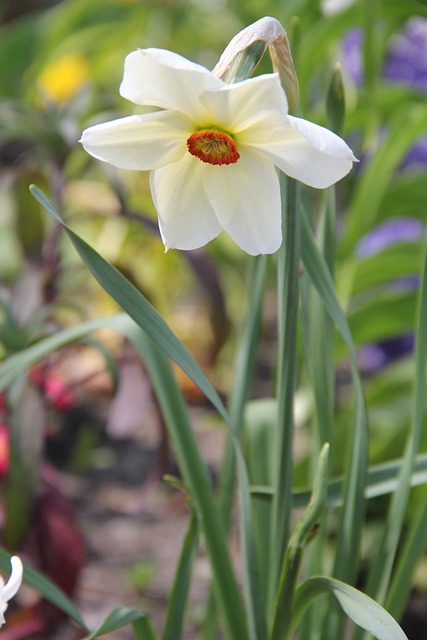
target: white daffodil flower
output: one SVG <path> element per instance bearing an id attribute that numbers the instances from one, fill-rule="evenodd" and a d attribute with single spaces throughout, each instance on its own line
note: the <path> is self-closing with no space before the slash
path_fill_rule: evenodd
<path id="1" fill-rule="evenodd" d="M 0 575 L 0 628 L 5 622 L 4 614 L 8 607 L 8 603 L 16 594 L 21 585 L 23 576 L 23 566 L 20 558 L 16 556 L 12 556 L 10 561 L 12 570 L 11 575 L 6 585 Z"/>
<path id="2" fill-rule="evenodd" d="M 92 156 L 122 169 L 151 170 L 150 181 L 151 193 L 158 213 L 161 236 L 166 248 L 191 249 L 201 247 L 225 230 L 243 250 L 252 255 L 273 253 L 280 247 L 282 239 L 280 189 L 275 166 L 289 176 L 313 187 L 324 188 L 334 184 L 349 172 L 355 159 L 351 150 L 343 140 L 328 130 L 302 119 L 288 115 L 287 100 L 276 73 L 263 75 L 228 85 L 205 68 L 169 51 L 151 48 L 130 53 L 125 60 L 124 75 L 120 90 L 122 96 L 139 105 L 161 108 L 152 112 L 126 117 L 90 127 L 83 132 L 81 143 Z"/>

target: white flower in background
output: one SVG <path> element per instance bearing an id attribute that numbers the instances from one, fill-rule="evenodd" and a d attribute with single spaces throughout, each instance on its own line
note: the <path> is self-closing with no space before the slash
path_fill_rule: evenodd
<path id="1" fill-rule="evenodd" d="M 0 575 L 0 628 L 5 622 L 4 614 L 8 607 L 8 603 L 16 594 L 21 585 L 23 576 L 23 566 L 21 561 L 18 556 L 13 556 L 10 561 L 12 570 L 11 575 L 6 585 Z"/>
<path id="2" fill-rule="evenodd" d="M 324 14 L 328 16 L 331 15 L 342 12 L 354 4 L 355 0 L 322 0 L 321 5 L 322 10 Z"/>
<path id="3" fill-rule="evenodd" d="M 286 97 L 276 74 L 266 74 L 233 84 L 226 84 L 207 69 L 166 50 L 148 49 L 134 51 L 126 57 L 121 95 L 137 104 L 162 109 L 93 126 L 83 132 L 81 143 L 91 155 L 122 169 L 151 170 L 150 183 L 152 196 L 158 213 L 161 236 L 166 248 L 193 249 L 202 246 L 225 230 L 241 248 L 250 254 L 273 253 L 280 247 L 282 238 L 280 192 L 276 166 L 289 176 L 313 187 L 324 188 L 334 184 L 349 172 L 355 159 L 352 152 L 343 140 L 328 130 L 304 120 L 289 115 Z"/>

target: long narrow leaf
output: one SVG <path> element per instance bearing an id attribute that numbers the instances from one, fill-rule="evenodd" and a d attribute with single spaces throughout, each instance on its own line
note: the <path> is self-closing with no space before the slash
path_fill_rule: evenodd
<path id="1" fill-rule="evenodd" d="M 260 578 L 254 538 L 254 530 L 252 524 L 252 509 L 250 493 L 244 461 L 241 451 L 237 449 L 236 452 L 238 477 L 241 491 L 241 507 L 240 512 L 241 518 L 240 525 L 241 533 L 242 553 L 244 560 L 244 588 L 250 638 L 257 640 L 264 640 L 267 636 L 267 629 L 265 617 L 262 604 L 263 600 L 260 588 Z"/>
<path id="2" fill-rule="evenodd" d="M 290 540 L 281 573 L 271 633 L 270 640 L 280 640 L 287 637 L 291 626 L 296 584 L 302 559 L 304 548 L 318 526 L 326 504 L 329 454 L 329 444 L 325 444 L 320 453 L 317 472 L 314 479 L 312 496 L 305 510 L 298 520 Z"/>
<path id="3" fill-rule="evenodd" d="M 93 640 L 121 628 L 134 623 L 139 620 L 145 619 L 147 618 L 145 614 L 138 610 L 125 607 L 114 608 L 97 629 L 87 636 L 84 640 Z M 148 632 L 145 636 L 140 636 L 142 640 L 153 640 L 153 633 L 148 631 L 150 627 L 146 627 Z"/>
<path id="4" fill-rule="evenodd" d="M 230 639 L 237 640 L 248 637 L 247 627 L 238 587 L 231 563 L 227 545 L 227 540 L 213 495 L 206 467 L 201 458 L 182 395 L 173 374 L 169 359 L 165 355 L 144 332 L 136 328 L 127 335 L 142 356 L 151 380 L 171 438 L 175 454 L 185 482 L 189 489 L 202 523 L 207 552 L 212 566 L 217 596 Z"/>
<path id="5" fill-rule="evenodd" d="M 126 333 L 126 328 L 134 324 L 132 320 L 125 314 L 117 314 L 115 315 L 85 322 L 75 326 L 60 330 L 48 337 L 42 339 L 36 343 L 5 360 L 0 366 L 0 391 L 4 390 L 11 384 L 25 371 L 34 364 L 48 355 L 52 352 L 72 342 L 81 340 L 91 333 L 99 330 L 103 328 L 111 328 Z"/>
<path id="6" fill-rule="evenodd" d="M 409 640 L 393 617 L 373 600 L 353 587 L 328 577 L 313 577 L 301 584 L 296 592 L 293 626 L 297 626 L 306 609 L 314 599 L 323 594 L 333 594 L 346 614 L 358 625 L 371 633 L 379 640 Z"/>
<path id="7" fill-rule="evenodd" d="M 135 640 L 157 640 L 157 636 L 152 623 L 150 619 L 146 617 L 140 617 L 135 620 L 132 624 L 132 628 Z"/>
<path id="8" fill-rule="evenodd" d="M 277 421 L 274 439 L 273 481 L 275 486 L 271 510 L 271 536 L 269 570 L 268 600 L 270 613 L 273 609 L 282 565 L 290 534 L 292 500 L 293 464 L 292 456 L 294 428 L 293 422 L 296 375 L 296 345 L 299 297 L 300 229 L 301 207 L 301 185 L 281 173 L 279 177 L 282 194 L 282 221 L 284 240 L 279 253 L 277 275 L 278 297 L 278 368 L 276 389 L 277 405 Z"/>
<path id="9" fill-rule="evenodd" d="M 110 264 L 66 225 L 48 198 L 33 184 L 30 188 L 32 194 L 41 205 L 61 224 L 85 264 L 99 283 L 129 315 L 152 339 L 195 383 L 212 403 L 225 420 L 228 420 L 227 412 L 219 396 L 202 370 L 186 347 L 172 331 L 163 319 L 145 298 L 117 269 Z"/>
<path id="10" fill-rule="evenodd" d="M 164 630 L 162 636 L 163 640 L 180 640 L 182 637 L 182 632 L 184 613 L 187 600 L 192 571 L 193 566 L 198 547 L 198 537 L 199 528 L 196 514 L 192 513 L 188 530 L 185 536 L 177 569 L 173 585 L 169 595 Z"/>
<path id="11" fill-rule="evenodd" d="M 323 303 L 321 298 L 308 279 L 303 279 L 301 286 L 301 315 L 305 328 L 304 351 L 316 408 L 312 434 L 311 459 L 311 474 L 314 479 L 315 464 L 320 447 L 327 441 L 333 447 L 335 393 L 334 324 Z M 336 215 L 335 188 L 332 186 L 326 191 L 318 225 L 318 244 L 333 279 L 334 267 L 336 248 Z M 325 527 L 321 527 L 307 551 L 306 570 L 308 575 L 324 574 L 324 554 L 327 532 Z M 317 602 L 305 617 L 301 630 L 302 637 L 313 637 L 323 613 Z M 343 105 L 344 94 L 335 88 L 331 82 L 329 93 L 328 116 L 337 125 Z M 337 80 L 339 76 L 334 74 L 333 79 Z"/>
<path id="12" fill-rule="evenodd" d="M 247 306 L 244 316 L 244 322 L 239 341 L 234 367 L 235 373 L 228 408 L 231 429 L 237 438 L 241 437 L 245 407 L 249 397 L 255 368 L 260 331 L 263 295 L 267 256 L 261 255 L 251 259 Z M 226 441 L 219 481 L 219 506 L 226 532 L 229 529 L 235 494 L 233 490 L 235 481 L 235 446 L 233 437 L 229 436 Z M 202 640 L 214 640 L 217 623 L 217 618 L 215 601 L 212 591 L 209 596 L 203 623 L 202 634 Z M 249 563 L 255 571 L 254 558 L 249 559 L 244 558 L 244 562 Z M 261 600 L 257 600 L 255 606 L 262 607 Z M 242 529 L 241 535 L 246 535 L 246 531 Z M 258 565 L 260 558 L 255 558 Z"/>
<path id="13" fill-rule="evenodd" d="M 10 359 L 0 367 L 0 381 L 5 387 L 9 384 L 27 368 L 56 349 L 64 346 L 72 341 L 81 339 L 91 332 L 107 327 L 116 329 L 136 344 L 143 356 L 147 357 L 147 351 L 143 349 L 142 343 L 147 344 L 147 338 L 134 322 L 126 314 L 122 313 L 83 323 L 75 327 L 65 329 L 33 345 Z M 174 422 L 176 429 L 182 431 L 183 420 L 188 421 L 183 402 L 169 367 L 163 362 L 168 372 L 169 380 L 165 385 L 161 373 L 156 373 L 154 364 L 151 371 L 161 397 L 161 403 L 167 419 Z M 44 586 L 42 582 L 44 578 L 40 578 L 41 582 L 35 581 L 33 586 L 48 599 L 65 611 L 71 617 L 84 626 L 77 610 L 72 609 L 73 605 L 62 602 L 60 597 Z M 230 606 L 238 609 L 240 605 L 240 600 L 235 601 L 225 588 L 225 597 L 230 600 Z M 208 501 L 207 514 L 207 523 L 214 516 L 215 506 L 210 510 L 209 506 L 212 501 L 211 496 Z M 225 566 L 224 571 L 225 580 L 232 592 L 234 579 L 227 574 Z M 190 459 L 185 467 L 190 475 L 194 468 Z M 184 445 L 179 448 L 185 458 L 188 453 L 188 446 Z M 8 568 L 7 560 L 9 556 L 5 555 L 4 568 Z M 196 479 L 195 486 L 200 489 L 201 485 Z M 32 576 L 31 569 L 28 569 L 29 581 Z"/>
<path id="14" fill-rule="evenodd" d="M 417 564 L 426 551 L 427 543 L 426 537 L 427 525 L 427 497 L 425 489 L 422 493 L 422 498 L 420 507 L 411 519 L 405 543 L 402 548 L 395 572 L 386 601 L 386 608 L 396 619 L 400 619 L 406 606 L 413 584 L 413 574 Z"/>
<path id="15" fill-rule="evenodd" d="M 394 461 L 368 468 L 365 492 L 365 497 L 367 500 L 395 492 L 398 486 L 403 460 Z M 422 485 L 427 484 L 427 454 L 420 454 L 415 458 L 414 467 L 410 482 L 412 487 L 416 487 Z M 328 488 L 327 507 L 337 507 L 342 506 L 343 500 L 343 489 L 344 479 L 342 478 L 334 481 L 329 484 Z M 304 508 L 308 503 L 311 495 L 311 491 L 296 491 L 293 495 L 293 508 L 297 509 Z M 274 492 L 273 486 L 261 486 L 253 485 L 250 488 L 252 495 L 263 496 L 269 501 Z"/>
<path id="16" fill-rule="evenodd" d="M 318 248 L 308 221 L 304 215 L 301 220 L 301 254 L 303 263 L 329 314 L 336 325 L 350 353 L 352 374 L 355 393 L 355 415 L 351 446 L 349 452 L 349 467 L 345 482 L 340 527 L 334 565 L 334 576 L 349 583 L 354 582 L 357 574 L 360 539 L 365 507 L 365 500 L 364 496 L 367 464 L 368 444 L 368 425 L 366 404 L 361 380 L 357 367 L 357 360 L 352 338 L 346 318 L 337 298 L 333 281 L 324 259 Z M 341 623 L 335 609 L 332 609 L 325 623 L 325 637 L 332 638 L 338 637 Z"/>
<path id="17" fill-rule="evenodd" d="M 153 351 L 155 345 L 167 356 L 176 362 L 182 369 L 200 388 L 215 407 L 231 429 L 229 416 L 217 393 L 191 354 L 140 292 L 130 283 L 118 271 L 68 227 L 63 221 L 53 205 L 40 190 L 32 186 L 31 191 L 34 196 L 63 227 L 78 252 L 88 268 L 101 285 L 128 314 L 153 342 L 150 348 L 153 371 L 157 373 L 157 368 L 160 361 L 158 354 Z M 219 558 L 222 554 L 227 579 L 223 579 L 222 590 L 218 588 L 227 618 L 227 623 L 232 634 L 245 628 L 244 617 L 231 613 L 232 604 L 237 611 L 240 602 L 234 577 L 225 547 L 225 538 L 224 531 L 220 532 L 215 507 L 208 495 L 208 491 L 205 486 L 203 496 L 198 502 L 198 508 L 207 513 L 202 518 L 205 533 L 208 541 L 208 529 L 212 526 L 212 543 L 210 556 L 215 568 L 222 575 Z M 192 481 L 191 487 L 194 495 L 198 495 L 199 483 L 195 480 L 195 472 L 182 444 L 184 440 L 183 434 L 176 432 L 174 440 L 175 449 L 187 475 L 187 479 Z M 250 498 L 245 466 L 239 465 L 238 474 L 240 491 L 246 493 L 246 499 L 242 501 L 243 505 L 249 504 Z M 201 460 L 198 465 L 199 479 L 204 487 L 205 482 L 201 467 L 205 468 Z M 193 445 L 192 456 L 193 462 L 198 454 Z M 165 361 L 161 365 L 164 375 L 167 375 Z M 233 445 L 239 450 L 236 438 Z M 250 512 L 244 518 L 250 518 Z M 247 614 L 252 617 L 250 610 Z M 208 503 L 210 508 L 205 509 Z M 230 586 L 227 590 L 227 581 Z M 251 600 L 250 605 L 255 606 Z"/>

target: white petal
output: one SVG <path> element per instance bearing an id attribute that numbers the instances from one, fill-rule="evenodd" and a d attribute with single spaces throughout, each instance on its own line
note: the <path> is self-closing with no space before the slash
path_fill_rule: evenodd
<path id="1" fill-rule="evenodd" d="M 285 119 L 288 112 L 288 106 L 285 93 L 280 84 L 278 74 L 266 74 L 234 84 L 225 84 L 220 90 L 204 92 L 200 97 L 201 102 L 206 105 L 208 111 L 217 115 L 215 124 L 224 126 L 228 131 L 234 135 L 250 126 L 253 121 L 258 119 L 267 112 L 273 111 Z"/>
<path id="2" fill-rule="evenodd" d="M 123 169 L 148 170 L 160 167 L 177 160 L 186 148 L 186 141 L 192 130 L 188 119 L 177 113 L 160 111 L 152 113 L 127 117 L 96 125 L 85 130 L 82 135 L 81 142 L 86 151 L 96 158 L 110 163 L 115 166 Z"/>
<path id="3" fill-rule="evenodd" d="M 19 557 L 13 556 L 10 561 L 12 570 L 11 575 L 8 581 L 1 591 L 0 597 L 3 602 L 8 602 L 17 592 L 21 585 L 23 576 L 23 566 L 21 561 Z"/>
<path id="4" fill-rule="evenodd" d="M 126 57 L 124 71 L 124 75 L 120 90 L 121 95 L 137 104 L 159 107 L 179 111 L 197 120 L 206 115 L 205 111 L 198 101 L 198 97 L 201 92 L 207 90 L 215 91 L 226 84 L 205 68 L 169 51 L 158 49 L 142 49 L 133 52 Z"/>
<path id="5" fill-rule="evenodd" d="M 203 188 L 203 174 L 208 169 L 213 170 L 212 165 L 206 165 L 186 152 L 180 161 L 153 172 L 150 177 L 150 183 L 152 195 L 159 217 L 159 225 L 162 239 L 166 248 L 193 249 L 203 246 L 219 234 L 222 230 Z"/>
<path id="6" fill-rule="evenodd" d="M 287 121 L 282 127 L 279 122 L 273 127 L 274 117 L 271 117 L 272 125 L 268 134 L 267 129 L 268 117 L 261 123 L 257 123 L 251 131 L 245 131 L 242 135 L 242 140 L 246 144 L 250 144 L 267 154 L 281 170 L 289 176 L 315 188 L 325 188 L 335 183 L 349 173 L 356 158 L 346 143 L 338 136 L 327 129 L 300 118 L 288 116 Z"/>
<path id="7" fill-rule="evenodd" d="M 241 157 L 235 164 L 212 167 L 211 171 L 205 172 L 204 181 L 205 188 L 219 221 L 225 230 L 243 250 L 252 255 L 273 253 L 280 247 L 282 239 L 281 224 L 281 204 L 279 183 L 273 162 L 259 153 L 249 149 L 241 149 Z"/>

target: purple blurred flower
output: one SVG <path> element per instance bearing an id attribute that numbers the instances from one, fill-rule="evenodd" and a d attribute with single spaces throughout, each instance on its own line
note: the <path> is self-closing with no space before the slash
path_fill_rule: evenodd
<path id="1" fill-rule="evenodd" d="M 427 94 L 427 19 L 422 17 L 414 17 L 407 22 L 400 33 L 393 36 L 390 40 L 389 49 L 383 69 L 383 77 L 390 82 L 403 84 Z M 343 39 L 343 55 L 346 68 L 352 80 L 357 86 L 361 86 L 364 80 L 362 50 L 363 44 L 363 30 L 357 27 L 348 31 Z M 399 168 L 401 170 L 418 169 L 427 165 L 427 135 L 420 138 L 413 146 L 403 160 Z"/>
<path id="2" fill-rule="evenodd" d="M 404 84 L 427 94 L 427 19 L 420 17 L 410 19 L 400 32 L 390 39 L 389 48 L 383 70 L 383 77 L 390 82 Z M 393 218 L 378 226 L 359 241 L 355 254 L 362 259 L 375 254 L 396 243 L 416 241 L 423 234 L 424 226 L 417 218 Z M 358 352 L 359 367 L 366 373 L 374 373 L 398 358 L 408 354 L 413 350 L 414 338 L 412 332 L 363 346 Z M 343 54 L 346 68 L 354 83 L 358 86 L 363 85 L 363 31 L 358 27 L 347 32 L 343 40 Z M 420 138 L 412 147 L 399 168 L 405 170 L 427 165 L 427 135 Z M 419 280 L 417 276 L 409 276 L 390 283 L 390 287 L 408 291 L 417 287 Z"/>
<path id="3" fill-rule="evenodd" d="M 397 336 L 371 344 L 366 345 L 358 350 L 358 364 L 361 370 L 365 373 L 375 373 L 394 361 L 412 352 L 414 347 L 414 337 L 413 333 L 409 333 Z"/>
<path id="4" fill-rule="evenodd" d="M 424 135 L 414 144 L 406 155 L 399 169 L 409 170 L 418 169 L 427 165 L 427 135 Z M 427 57 L 427 51 L 426 54 Z"/>
<path id="5" fill-rule="evenodd" d="M 386 60 L 383 72 L 384 77 L 393 82 L 404 83 L 423 92 L 427 92 L 427 19 L 420 17 L 414 17 L 407 22 L 403 30 L 400 34 L 396 34 L 391 40 L 390 45 L 390 52 Z"/>
<path id="6" fill-rule="evenodd" d="M 427 92 L 427 18 L 417 17 L 409 20 L 405 25 L 401 33 L 394 35 L 390 40 L 389 50 L 385 62 L 383 70 L 383 77 L 391 82 L 403 83 L 423 92 Z M 356 27 L 347 32 L 343 39 L 343 55 L 346 67 L 350 76 L 356 85 L 360 86 L 363 82 L 363 61 L 362 57 L 363 33 L 362 28 Z"/>
<path id="7" fill-rule="evenodd" d="M 345 35 L 342 42 L 344 62 L 347 70 L 352 80 L 357 86 L 361 86 L 363 83 L 363 64 L 362 57 L 363 35 L 362 28 L 356 27 L 349 30 Z"/>
<path id="8" fill-rule="evenodd" d="M 366 258 L 400 242 L 409 242 L 418 240 L 423 233 L 424 225 L 416 218 L 401 218 L 395 217 L 378 226 L 361 239 L 356 248 L 356 253 L 359 258 Z M 414 344 L 414 338 L 413 333 L 406 333 L 399 336 L 395 336 L 375 343 L 366 345 L 358 350 L 358 362 L 361 369 L 364 373 L 374 373 L 399 358 L 412 352 Z M 418 276 L 414 275 L 399 279 L 390 284 L 393 289 L 398 288 L 405 291 L 416 289 L 419 282 Z"/>
<path id="9" fill-rule="evenodd" d="M 379 225 L 361 239 L 358 244 L 356 250 L 357 257 L 365 258 L 375 254 L 392 245 L 401 242 L 417 241 L 423 233 L 424 226 L 417 218 L 405 218 L 395 217 Z"/>

